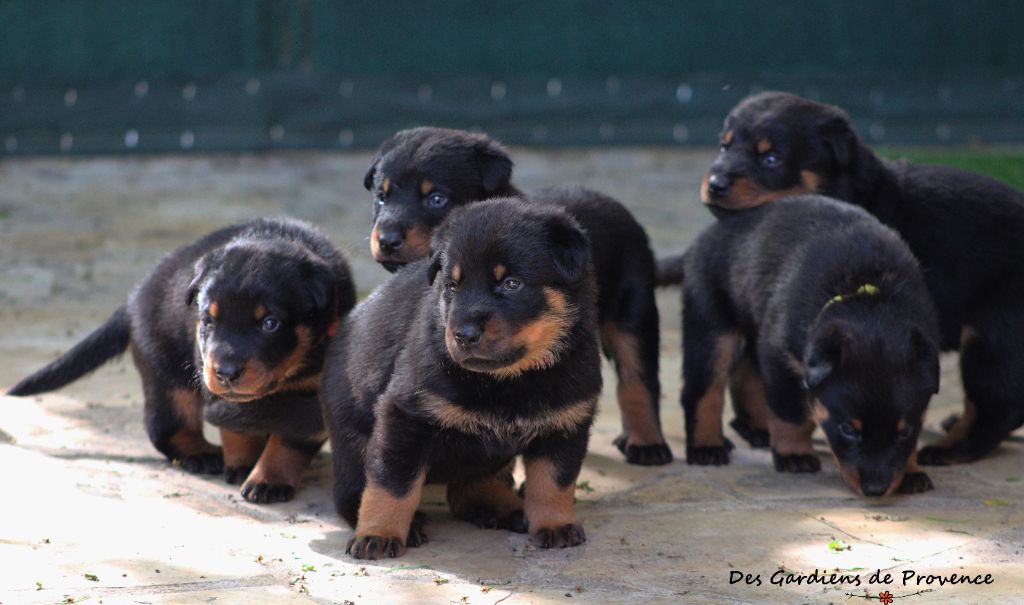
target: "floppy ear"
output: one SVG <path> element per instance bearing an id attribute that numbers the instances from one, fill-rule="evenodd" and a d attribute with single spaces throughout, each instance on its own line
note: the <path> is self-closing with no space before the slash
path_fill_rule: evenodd
<path id="1" fill-rule="evenodd" d="M 805 360 L 804 387 L 809 390 L 817 388 L 833 371 L 841 366 L 844 353 L 850 338 L 839 324 L 832 323 L 819 330 L 812 331 L 812 341 L 809 345 Z"/>
<path id="2" fill-rule="evenodd" d="M 486 137 L 475 145 L 476 157 L 483 187 L 486 194 L 492 195 L 509 186 L 513 167 L 513 163 L 506 150 L 500 144 L 493 140 Z"/>
<path id="3" fill-rule="evenodd" d="M 832 151 L 833 157 L 838 165 L 842 167 L 849 166 L 854 156 L 857 143 L 857 138 L 851 127 L 848 117 L 840 108 L 830 107 L 826 118 L 821 128 L 822 135 Z"/>
<path id="4" fill-rule="evenodd" d="M 199 291 L 206 272 L 207 260 L 205 256 L 199 259 L 195 264 L 193 270 L 194 276 L 187 288 L 185 297 L 186 303 L 186 307 L 191 307 L 194 303 Z"/>
<path id="5" fill-rule="evenodd" d="M 433 285 L 437 274 L 440 270 L 442 265 L 441 255 L 441 251 L 439 250 L 432 255 L 429 265 L 427 267 L 427 277 L 429 285 Z"/>
<path id="6" fill-rule="evenodd" d="M 583 277 L 590 254 L 590 246 L 589 239 L 581 228 L 570 218 L 564 215 L 556 216 L 550 218 L 547 226 L 548 240 L 551 246 L 551 256 L 555 268 L 567 283 L 576 283 Z"/>
<path id="7" fill-rule="evenodd" d="M 336 287 L 333 273 L 325 263 L 317 261 L 309 261 L 302 264 L 300 271 L 301 278 L 306 289 L 313 302 L 317 315 L 325 312 L 332 306 Z"/>
<path id="8" fill-rule="evenodd" d="M 938 349 L 933 341 L 917 328 L 913 328 L 910 335 L 911 347 L 915 361 L 919 363 L 924 383 L 931 394 L 939 392 L 940 372 Z"/>
<path id="9" fill-rule="evenodd" d="M 373 187 L 377 166 L 380 160 L 380 155 L 378 154 L 374 159 L 364 176 L 363 183 L 366 190 L 371 191 Z"/>

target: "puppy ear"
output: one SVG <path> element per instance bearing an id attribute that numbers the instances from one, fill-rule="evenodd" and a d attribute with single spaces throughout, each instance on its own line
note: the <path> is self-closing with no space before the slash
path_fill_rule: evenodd
<path id="1" fill-rule="evenodd" d="M 845 350 L 849 342 L 849 336 L 839 323 L 832 323 L 817 330 L 812 330 L 812 340 L 808 347 L 804 363 L 804 386 L 808 389 L 815 389 L 836 369 L 841 366 Z"/>
<path id="2" fill-rule="evenodd" d="M 363 183 L 366 190 L 371 191 L 373 187 L 377 166 L 380 160 L 379 154 L 373 161 L 364 176 Z"/>
<path id="3" fill-rule="evenodd" d="M 931 394 L 939 392 L 940 372 L 938 348 L 933 341 L 917 328 L 911 330 L 910 340 L 913 359 L 918 365 L 922 373 L 923 383 Z"/>
<path id="4" fill-rule="evenodd" d="M 823 137 L 830 148 L 834 159 L 839 166 L 846 167 L 850 165 L 854 156 L 858 142 L 856 135 L 852 129 L 847 114 L 839 108 L 830 107 L 821 129 Z"/>
<path id="5" fill-rule="evenodd" d="M 185 297 L 186 307 L 192 307 L 200 289 L 206 273 L 207 260 L 204 255 L 195 263 L 193 271 L 194 276 L 187 288 Z"/>
<path id="6" fill-rule="evenodd" d="M 332 307 L 334 302 L 336 287 L 334 275 L 326 263 L 319 261 L 309 261 L 303 263 L 300 269 L 300 276 L 308 294 L 313 302 L 316 314 L 320 315 Z"/>
<path id="7" fill-rule="evenodd" d="M 427 277 L 429 285 L 433 285 L 437 274 L 440 270 L 442 265 L 441 255 L 441 251 L 439 250 L 434 252 L 427 267 Z"/>
<path id="8" fill-rule="evenodd" d="M 484 191 L 489 196 L 494 194 L 509 186 L 513 167 L 513 163 L 506 150 L 499 143 L 485 136 L 482 141 L 476 142 L 475 149 L 477 162 Z"/>
<path id="9" fill-rule="evenodd" d="M 567 283 L 576 283 L 583 277 L 590 255 L 590 246 L 589 239 L 585 233 L 574 220 L 565 215 L 557 215 L 550 218 L 547 227 L 548 240 L 551 247 L 551 256 L 555 268 Z"/>

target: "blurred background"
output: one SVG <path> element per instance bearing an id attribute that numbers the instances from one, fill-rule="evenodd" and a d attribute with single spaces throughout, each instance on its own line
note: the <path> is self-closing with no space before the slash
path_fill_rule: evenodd
<path id="1" fill-rule="evenodd" d="M 1024 5 L 1017 1 L 893 0 L 790 0 L 768 3 L 752 0 L 685 2 L 660 0 L 511 2 L 389 0 L 2 0 L 0 12 L 0 153 L 10 155 L 372 148 L 399 128 L 425 124 L 484 130 L 509 144 L 545 146 L 612 145 L 714 145 L 723 115 L 742 97 L 763 89 L 782 89 L 846 107 L 867 142 L 878 145 L 937 145 L 1024 142 Z"/>

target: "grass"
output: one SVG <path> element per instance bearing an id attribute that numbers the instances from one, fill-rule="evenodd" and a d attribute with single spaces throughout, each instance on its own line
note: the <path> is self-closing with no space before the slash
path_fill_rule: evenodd
<path id="1" fill-rule="evenodd" d="M 879 155 L 888 159 L 906 159 L 915 163 L 944 165 L 990 176 L 1024 192 L 1024 150 L 1017 151 L 1009 150 L 988 150 L 964 148 L 936 148 L 932 149 L 910 148 L 887 148 L 879 150 Z"/>

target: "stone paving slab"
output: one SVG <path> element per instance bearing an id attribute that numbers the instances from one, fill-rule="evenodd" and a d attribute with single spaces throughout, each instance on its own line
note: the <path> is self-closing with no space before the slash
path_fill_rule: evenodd
<path id="1" fill-rule="evenodd" d="M 266 507 L 246 503 L 219 478 L 191 476 L 167 464 L 144 436 L 140 382 L 130 361 L 121 359 L 57 393 L 27 399 L 0 397 L 0 464 L 6 478 L 0 517 L 0 603 L 433 603 L 516 604 L 583 603 L 706 604 L 879 602 L 877 594 L 887 589 L 903 603 L 1006 604 L 1024 600 L 1024 435 L 1020 430 L 990 458 L 971 465 L 930 470 L 937 490 L 918 496 L 868 500 L 855 497 L 843 487 L 820 432 L 815 445 L 825 468 L 814 476 L 782 476 L 772 471 L 769 453 L 738 446 L 727 468 L 688 467 L 682 460 L 661 468 L 627 467 L 611 444 L 619 426 L 613 394 L 604 394 L 577 496 L 589 541 L 581 548 L 538 552 L 520 535 L 477 529 L 449 517 L 438 486 L 425 490 L 424 508 L 432 518 L 429 543 L 400 559 L 359 564 L 343 555 L 350 531 L 331 509 L 328 453 L 318 455 L 295 501 Z M 348 254 L 363 295 L 385 276 L 368 255 L 369 200 L 360 183 L 369 155 L 296 153 L 275 155 L 6 161 L 0 170 L 0 390 L 59 354 L 98 325 L 166 252 L 220 225 L 264 214 L 293 214 L 321 225 Z M 658 252 L 679 251 L 710 219 L 696 201 L 697 184 L 714 151 L 626 149 L 544 152 L 516 150 L 518 182 L 525 188 L 581 182 L 625 201 L 648 228 Z M 662 418 L 676 456 L 684 453 L 680 392 L 679 290 L 665 290 L 657 296 L 662 315 Z M 930 410 L 925 442 L 938 437 L 937 422 L 960 407 L 955 356 L 945 356 L 942 389 Z M 860 577 L 861 585 L 772 584 L 779 575 L 842 572 Z M 992 574 L 991 585 L 916 585 L 919 575 Z M 874 571 L 893 574 L 893 583 L 867 584 Z M 748 573 L 754 583 L 729 582 Z M 830 551 L 833 539 L 849 550 Z M 903 585 L 903 572 L 919 574 Z"/>

